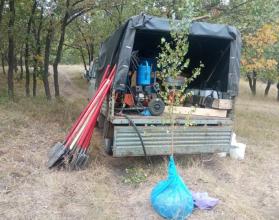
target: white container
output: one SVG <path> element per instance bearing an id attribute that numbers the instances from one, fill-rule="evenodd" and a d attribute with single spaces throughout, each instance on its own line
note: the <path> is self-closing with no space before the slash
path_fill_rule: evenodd
<path id="1" fill-rule="evenodd" d="M 205 97 L 212 97 L 216 99 L 218 99 L 218 92 L 217 91 L 208 89 L 209 90 L 200 90 L 200 96 Z"/>
<path id="2" fill-rule="evenodd" d="M 213 95 L 212 93 L 213 97 L 213 98 L 218 99 L 219 97 L 218 96 L 218 92 L 214 90 L 213 91 Z"/>
<path id="3" fill-rule="evenodd" d="M 221 153 L 217 153 L 218 157 L 223 158 L 227 156 L 227 152 L 219 152 Z"/>
<path id="4" fill-rule="evenodd" d="M 245 154 L 246 144 L 240 143 L 233 143 L 235 144 L 231 146 L 230 151 L 230 156 L 232 159 L 243 160 L 245 156 Z"/>
<path id="5" fill-rule="evenodd" d="M 236 135 L 233 131 L 231 138 L 231 145 L 233 146 L 237 144 L 236 137 Z"/>

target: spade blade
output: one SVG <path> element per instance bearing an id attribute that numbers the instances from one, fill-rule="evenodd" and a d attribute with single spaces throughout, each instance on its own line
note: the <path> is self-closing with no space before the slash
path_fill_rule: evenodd
<path id="1" fill-rule="evenodd" d="M 89 156 L 85 153 L 84 152 L 80 154 L 76 162 L 76 168 L 77 168 L 81 169 L 85 167 L 87 160 L 88 162 Z"/>
<path id="2" fill-rule="evenodd" d="M 73 156 L 72 159 L 69 164 L 69 169 L 71 170 L 75 170 L 76 168 L 76 164 L 81 153 L 80 152 L 76 152 Z"/>
<path id="3" fill-rule="evenodd" d="M 49 160 L 47 164 L 48 168 L 52 168 L 54 166 L 60 161 L 62 160 L 67 151 L 67 149 L 64 145 L 62 148 L 58 148 Z"/>
<path id="4" fill-rule="evenodd" d="M 48 153 L 48 157 L 49 159 L 53 157 L 56 152 L 64 147 L 64 146 L 61 142 L 57 142 L 49 151 Z"/>

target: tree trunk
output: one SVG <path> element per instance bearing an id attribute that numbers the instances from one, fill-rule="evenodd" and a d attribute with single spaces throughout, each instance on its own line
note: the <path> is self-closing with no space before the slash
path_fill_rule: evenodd
<path id="1" fill-rule="evenodd" d="M 26 92 L 26 96 L 30 96 L 30 77 L 29 60 L 29 36 L 31 31 L 31 27 L 33 19 L 34 14 L 37 6 L 37 2 L 38 1 L 34 0 L 30 16 L 28 21 L 26 34 L 25 45 L 25 60 L 26 78 L 25 88 Z"/>
<path id="2" fill-rule="evenodd" d="M 253 71 L 253 94 L 255 97 L 256 93 L 256 85 L 257 79 L 257 75 L 255 71 Z"/>
<path id="3" fill-rule="evenodd" d="M 4 75 L 6 75 L 5 68 L 5 59 L 4 54 L 1 49 L 2 45 L 2 34 L 0 30 L 0 44 L 1 60 L 2 70 Z M 0 3 L 0 27 L 2 27 L 2 23 L 3 11 L 5 3 L 5 0 L 1 0 Z"/>
<path id="4" fill-rule="evenodd" d="M 17 74 L 18 71 L 18 60 L 17 60 L 16 54 L 14 54 L 14 72 Z M 15 52 L 14 52 L 15 53 Z"/>
<path id="5" fill-rule="evenodd" d="M 33 97 L 36 97 L 37 93 L 36 94 L 37 88 L 37 76 L 38 66 L 35 62 L 34 66 L 33 75 L 33 82 L 32 93 Z"/>
<path id="6" fill-rule="evenodd" d="M 61 60 L 62 53 L 66 30 L 67 23 L 69 16 L 69 12 L 68 10 L 70 2 L 71 1 L 67 0 L 66 3 L 66 11 L 64 16 L 61 22 L 60 35 L 60 37 L 58 45 L 55 59 L 53 65 L 54 83 L 55 93 L 55 97 L 59 97 L 60 95 L 59 87 L 58 72 L 58 66 Z"/>
<path id="7" fill-rule="evenodd" d="M 24 74 L 23 65 L 23 51 L 22 50 L 24 49 L 21 49 L 20 52 L 20 57 L 19 61 L 20 65 L 20 77 L 19 77 L 21 81 L 23 78 L 23 72 Z"/>
<path id="8" fill-rule="evenodd" d="M 48 75 L 49 65 L 49 61 L 51 46 L 52 39 L 53 33 L 53 15 L 52 15 L 47 32 L 47 34 L 45 44 L 44 64 L 43 81 L 45 90 L 45 94 L 48 100 L 52 99 L 51 98 L 50 90 L 49 86 Z"/>
<path id="9" fill-rule="evenodd" d="M 37 33 L 35 30 L 36 47 L 35 57 L 41 56 L 41 34 L 43 19 L 43 9 L 42 7 L 40 14 L 40 19 L 38 28 Z M 39 67 L 39 63 L 37 58 L 34 58 L 34 63 L 33 80 L 33 97 L 37 96 L 36 95 L 37 85 L 37 74 Z"/>
<path id="10" fill-rule="evenodd" d="M 9 12 L 10 12 L 8 28 L 8 95 L 10 99 L 14 99 L 14 84 L 13 80 L 14 66 L 14 47 L 15 49 L 14 40 L 14 31 L 15 13 L 15 4 L 14 0 L 9 0 Z"/>
<path id="11" fill-rule="evenodd" d="M 279 81 L 277 84 L 277 101 L 279 101 Z"/>
<path id="12" fill-rule="evenodd" d="M 59 86 L 58 73 L 58 66 L 60 62 L 62 53 L 63 46 L 64 42 L 65 32 L 66 26 L 62 25 L 64 26 L 61 29 L 61 31 L 59 43 L 57 50 L 56 56 L 53 65 L 54 80 L 55 96 L 58 97 L 60 96 Z"/>
<path id="13" fill-rule="evenodd" d="M 85 58 L 82 47 L 79 48 L 79 49 L 83 63 L 86 73 L 88 72 L 87 66 Z"/>
<path id="14" fill-rule="evenodd" d="M 2 23 L 2 19 L 3 11 L 5 3 L 5 0 L 1 0 L 0 3 L 0 25 Z"/>
<path id="15" fill-rule="evenodd" d="M 67 25 L 68 25 L 78 17 L 82 15 L 86 12 L 92 9 L 92 7 L 88 8 L 87 7 L 83 8 L 82 7 L 77 10 L 70 8 L 75 5 L 73 3 L 70 7 L 70 0 L 66 0 L 65 14 L 64 15 L 63 19 L 61 20 L 60 35 L 59 41 L 58 45 L 55 59 L 53 65 L 54 82 L 55 92 L 55 96 L 58 97 L 60 96 L 59 86 L 58 75 L 58 66 L 61 60 L 62 53 L 65 37 L 66 29 Z M 76 1 L 76 3 L 80 2 L 82 1 Z"/>
<path id="16" fill-rule="evenodd" d="M 88 42 L 87 38 L 86 37 L 78 23 L 77 22 L 77 26 L 78 30 L 80 33 L 82 37 L 86 47 L 88 58 L 88 65 L 90 66 L 91 61 L 93 60 L 94 46 L 92 42 Z M 83 55 L 85 59 L 85 57 L 83 54 L 82 57 Z"/>
<path id="17" fill-rule="evenodd" d="M 257 75 L 255 71 L 251 72 L 253 73 L 248 73 L 247 76 L 249 84 L 250 89 L 254 97 L 256 94 L 256 87 Z"/>
<path id="18" fill-rule="evenodd" d="M 26 43 L 25 54 L 25 73 L 26 71 L 25 78 L 25 90 L 26 96 L 28 96 L 29 98 L 30 94 L 30 78 L 29 63 L 29 46 L 27 44 L 29 43 Z"/>
<path id="19" fill-rule="evenodd" d="M 0 26 L 2 26 L 3 11 L 5 3 L 5 0 L 1 0 L 0 3 Z M 0 44 L 2 39 L 2 34 L 0 31 Z"/>
<path id="20" fill-rule="evenodd" d="M 270 88 L 272 84 L 272 81 L 270 80 L 268 80 L 267 83 L 264 94 L 266 96 L 268 96 Z"/>
<path id="21" fill-rule="evenodd" d="M 251 73 L 248 73 L 247 76 L 249 84 L 249 87 L 251 91 L 253 90 L 252 79 Z"/>
<path id="22" fill-rule="evenodd" d="M 2 52 L 1 57 L 1 62 L 3 74 L 6 75 L 5 64 L 5 56 Z"/>
<path id="23" fill-rule="evenodd" d="M 87 64 L 91 65 L 89 64 L 93 61 L 94 55 L 94 45 L 92 42 L 90 45 L 90 54 L 89 63 Z"/>

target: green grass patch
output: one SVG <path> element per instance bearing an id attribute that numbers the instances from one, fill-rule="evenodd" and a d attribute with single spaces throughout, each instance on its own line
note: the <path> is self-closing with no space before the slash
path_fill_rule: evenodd
<path id="1" fill-rule="evenodd" d="M 147 173 L 145 169 L 137 167 L 133 167 L 131 168 L 126 168 L 125 170 L 125 174 L 123 178 L 123 182 L 127 184 L 133 185 L 134 186 L 138 186 L 142 183 L 147 181 Z"/>

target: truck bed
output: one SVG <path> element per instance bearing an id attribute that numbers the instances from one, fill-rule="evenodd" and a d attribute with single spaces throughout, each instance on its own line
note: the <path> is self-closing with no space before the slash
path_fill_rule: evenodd
<path id="1" fill-rule="evenodd" d="M 197 116 L 192 115 L 190 118 L 191 125 L 184 126 L 190 121 L 185 119 L 185 115 L 176 115 L 176 124 L 174 132 L 174 150 L 175 154 L 192 154 L 203 153 L 228 152 L 230 147 L 232 128 L 232 120 L 228 118 Z M 171 131 L 170 122 L 166 115 L 158 116 L 143 116 L 130 114 L 129 117 L 136 125 L 143 140 L 147 155 L 170 155 L 171 139 Z M 113 145 L 112 149 L 114 157 L 133 156 L 143 156 L 143 149 L 138 135 L 127 119 L 122 116 L 115 116 L 109 120 L 113 123 L 114 130 Z"/>

